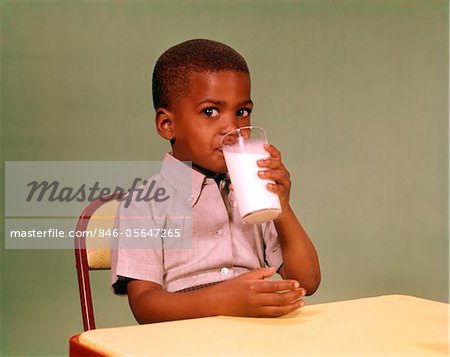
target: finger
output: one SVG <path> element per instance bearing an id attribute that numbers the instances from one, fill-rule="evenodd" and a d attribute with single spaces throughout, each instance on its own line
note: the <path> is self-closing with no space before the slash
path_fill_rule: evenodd
<path id="1" fill-rule="evenodd" d="M 265 144 L 264 147 L 268 153 L 269 153 L 271 157 L 281 159 L 281 155 L 280 151 L 277 150 L 273 145 L 269 144 Z"/>
<path id="2" fill-rule="evenodd" d="M 279 184 L 268 183 L 266 186 L 268 190 L 269 191 L 276 194 L 277 195 L 281 198 L 282 197 L 288 197 L 287 190 L 283 185 Z"/>
<path id="3" fill-rule="evenodd" d="M 262 159 L 257 161 L 257 165 L 261 168 L 265 170 L 260 170 L 259 169 L 258 174 L 266 175 L 270 175 L 272 172 L 277 174 L 283 177 L 290 179 L 290 173 L 286 168 L 281 161 L 274 160 L 272 159 Z"/>
<path id="4" fill-rule="evenodd" d="M 273 276 L 276 272 L 276 268 L 274 267 L 269 267 L 267 268 L 259 268 L 247 273 L 241 275 L 239 276 L 246 279 L 250 279 L 257 280 L 264 279 Z"/>
<path id="5" fill-rule="evenodd" d="M 258 317 L 277 317 L 285 315 L 300 308 L 304 306 L 304 302 L 301 300 L 289 305 L 281 306 L 264 306 L 260 308 Z"/>
<path id="6" fill-rule="evenodd" d="M 271 179 L 277 183 L 270 182 L 266 184 L 266 186 L 267 190 L 276 194 L 279 196 L 289 196 L 290 189 L 291 185 L 291 183 L 289 179 Z"/>
<path id="7" fill-rule="evenodd" d="M 255 280 L 249 288 L 256 293 L 276 293 L 282 291 L 300 289 L 305 289 L 301 288 L 299 282 L 295 280 Z"/>
<path id="8" fill-rule="evenodd" d="M 297 289 L 283 292 L 271 293 L 267 293 L 259 294 L 257 298 L 260 304 L 266 306 L 281 306 L 290 305 L 300 300 L 304 297 L 305 291 L 301 287 Z"/>
<path id="9" fill-rule="evenodd" d="M 258 166 L 262 168 L 277 169 L 277 170 L 281 169 L 285 170 L 284 166 L 281 160 L 280 159 L 272 158 L 262 158 L 264 159 L 259 159 L 257 162 Z"/>
<path id="10" fill-rule="evenodd" d="M 288 172 L 285 170 L 262 170 L 258 171 L 258 176 L 264 179 L 272 180 L 278 183 L 282 184 L 286 186 L 290 186 L 290 178 Z"/>

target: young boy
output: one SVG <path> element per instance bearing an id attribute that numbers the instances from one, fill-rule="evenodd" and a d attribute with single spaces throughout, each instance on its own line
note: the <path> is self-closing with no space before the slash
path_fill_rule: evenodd
<path id="1" fill-rule="evenodd" d="M 282 214 L 272 222 L 252 225 L 242 223 L 225 178 L 227 170 L 219 142 L 224 134 L 235 128 L 250 125 L 250 115 L 253 105 L 250 95 L 250 76 L 245 60 L 233 49 L 219 42 L 197 39 L 178 44 L 162 54 L 155 66 L 153 74 L 153 97 L 156 114 L 156 125 L 159 135 L 171 142 L 172 152 L 165 156 L 160 174 L 155 177 L 156 183 L 171 188 L 171 199 L 181 196 L 187 182 L 193 182 L 189 204 L 192 209 L 192 249 L 118 249 L 113 252 L 113 285 L 116 293 L 127 293 L 131 308 L 138 322 L 145 323 L 219 315 L 276 317 L 286 314 L 304 305 L 302 297 L 314 293 L 320 282 L 320 270 L 315 248 L 296 217 L 289 203 L 289 196 L 291 183 L 289 173 L 283 165 L 279 151 L 271 145 L 267 145 L 268 159 L 258 161 L 260 177 L 274 180 L 275 184 L 268 184 L 267 189 L 279 195 L 282 208 Z M 155 215 L 156 203 L 134 202 L 134 210 L 144 217 Z M 181 165 L 179 171 L 191 176 L 189 181 L 183 181 L 182 174 L 171 174 L 167 168 L 169 164 Z M 123 203 L 118 215 L 118 224 L 122 230 L 131 225 L 122 217 Z M 265 280 L 278 271 L 284 280 Z M 192 161 L 192 168 L 185 165 L 182 161 Z"/>

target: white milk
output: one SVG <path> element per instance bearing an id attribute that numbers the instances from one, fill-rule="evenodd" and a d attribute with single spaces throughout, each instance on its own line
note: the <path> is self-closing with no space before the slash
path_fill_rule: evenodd
<path id="1" fill-rule="evenodd" d="M 242 219 L 248 223 L 257 223 L 270 220 L 276 218 L 281 211 L 280 201 L 277 194 L 271 192 L 266 188 L 267 183 L 273 183 L 273 180 L 263 179 L 258 176 L 257 172 L 262 169 L 257 164 L 257 160 L 268 157 L 269 155 L 262 145 L 265 143 L 252 143 L 246 145 L 245 149 L 246 153 L 236 152 L 232 146 L 228 147 L 224 146 L 223 151 L 231 181 Z"/>

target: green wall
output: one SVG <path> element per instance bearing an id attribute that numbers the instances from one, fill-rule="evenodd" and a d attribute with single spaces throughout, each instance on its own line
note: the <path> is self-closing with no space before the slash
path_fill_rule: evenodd
<path id="1" fill-rule="evenodd" d="M 252 121 L 267 128 L 271 140 L 282 152 L 293 179 L 292 203 L 319 251 L 323 277 L 321 287 L 307 302 L 313 303 L 393 293 L 408 294 L 448 302 L 448 2 L 443 0 L 211 1 L 84 1 L 2 0 L 1 5 L 1 78 L 2 160 L 159 160 L 169 146 L 155 134 L 150 89 L 151 68 L 161 52 L 175 43 L 198 37 L 215 39 L 231 45 L 245 56 L 252 72 L 252 96 L 256 105 Z M 1 313 L 2 355 L 63 355 L 68 353 L 68 338 L 82 330 L 74 264 L 73 252 L 58 250 L 7 250 L 1 249 Z M 114 297 L 108 287 L 109 273 L 99 272 L 93 279 L 99 327 L 134 324 L 126 299 Z"/>

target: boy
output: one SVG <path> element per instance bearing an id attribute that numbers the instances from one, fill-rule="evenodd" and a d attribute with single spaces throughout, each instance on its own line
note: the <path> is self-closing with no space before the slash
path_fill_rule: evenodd
<path id="1" fill-rule="evenodd" d="M 291 182 L 278 150 L 267 144 L 268 158 L 258 162 L 261 177 L 272 179 L 276 184 L 267 184 L 267 189 L 279 195 L 282 208 L 282 214 L 272 222 L 254 225 L 242 224 L 225 178 L 227 170 L 219 142 L 224 134 L 235 128 L 250 125 L 250 115 L 253 105 L 250 96 L 250 76 L 245 60 L 230 47 L 215 41 L 198 39 L 184 42 L 169 49 L 158 59 L 153 72 L 153 97 L 157 130 L 160 136 L 170 141 L 173 152 L 165 156 L 161 172 L 156 178 L 156 183 L 172 188 L 171 197 L 182 197 L 186 185 L 181 174 L 172 174 L 166 168 L 169 163 L 179 165 L 179 171 L 192 176 L 192 194 L 189 201 L 192 209 L 192 249 L 120 249 L 113 251 L 113 285 L 116 293 L 127 293 L 131 308 L 138 322 L 144 323 L 219 315 L 280 317 L 303 306 L 302 296 L 313 294 L 320 283 L 320 270 L 315 248 L 300 224 L 289 204 L 289 197 Z M 145 218 L 155 215 L 156 206 L 143 202 L 134 204 L 134 211 Z M 123 218 L 123 204 L 118 215 L 118 227 L 123 230 L 131 224 Z M 284 280 L 265 280 L 278 271 Z M 192 161 L 192 169 L 180 162 Z"/>

